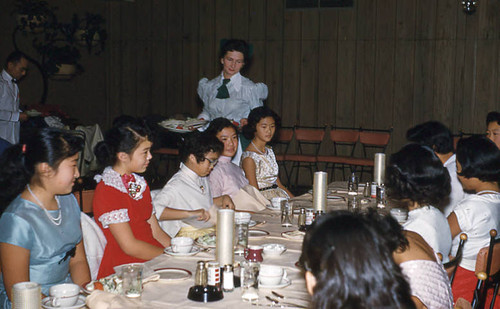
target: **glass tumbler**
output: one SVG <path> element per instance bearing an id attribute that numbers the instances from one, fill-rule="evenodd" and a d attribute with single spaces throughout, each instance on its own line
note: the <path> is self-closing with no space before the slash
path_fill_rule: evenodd
<path id="1" fill-rule="evenodd" d="M 128 297 L 133 298 L 140 297 L 142 293 L 142 277 L 143 265 L 130 265 L 123 268 L 122 274 L 122 280 L 123 294 Z"/>
<path id="2" fill-rule="evenodd" d="M 248 302 L 253 302 L 257 301 L 259 297 L 258 290 L 258 278 L 260 267 L 260 263 L 256 262 L 243 261 L 241 264 L 241 278 L 240 276 L 242 293 L 241 296 L 243 301 Z"/>
<path id="3" fill-rule="evenodd" d="M 292 208 L 290 202 L 289 204 L 288 200 L 283 200 L 281 203 L 281 221 L 282 227 L 288 227 L 292 226 L 293 214 Z"/>
<path id="4" fill-rule="evenodd" d="M 354 174 L 356 173 L 352 173 L 349 179 L 348 184 L 348 195 L 357 195 L 358 193 L 359 182 L 359 178 Z"/>
<path id="5" fill-rule="evenodd" d="M 236 220 L 235 223 L 235 249 L 234 253 L 237 255 L 244 255 L 245 249 L 247 248 L 248 242 L 248 237 L 249 223 L 248 221 L 240 220 Z"/>

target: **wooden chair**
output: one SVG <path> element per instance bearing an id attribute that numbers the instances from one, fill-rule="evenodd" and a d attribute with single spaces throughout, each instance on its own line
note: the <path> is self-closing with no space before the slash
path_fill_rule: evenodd
<path id="1" fill-rule="evenodd" d="M 73 192 L 73 193 L 79 204 L 82 212 L 83 212 L 91 217 L 93 217 L 93 204 L 92 204 L 95 191 L 96 190 L 85 190 L 81 189 L 79 190 Z"/>
<path id="2" fill-rule="evenodd" d="M 294 185 L 298 185 L 299 172 L 300 168 L 308 168 L 310 171 L 312 181 L 313 177 L 313 169 L 317 170 L 318 156 L 321 144 L 325 134 L 326 126 L 322 127 L 294 126 L 295 139 L 298 146 L 298 153 L 294 154 L 286 154 L 287 161 L 291 161 L 292 165 L 290 173 L 290 178 L 293 174 L 293 172 L 296 168 L 296 176 Z"/>
<path id="3" fill-rule="evenodd" d="M 442 264 L 447 272 L 450 279 L 450 285 L 452 285 L 454 280 L 455 275 L 457 268 L 461 261 L 462 257 L 462 255 L 463 247 L 468 238 L 466 233 L 461 233 L 459 237 L 460 237 L 459 245 L 456 252 L 455 257 L 446 263 Z M 438 255 L 442 255 L 439 252 Z"/>
<path id="4" fill-rule="evenodd" d="M 164 148 L 160 148 L 153 150 L 152 149 L 153 158 L 158 155 L 158 160 L 154 166 L 155 168 L 152 182 L 157 182 L 160 178 L 159 168 L 162 161 L 165 161 L 166 164 L 165 169 L 166 169 L 165 174 L 166 172 L 165 177 L 167 177 L 169 172 L 170 161 L 173 161 L 174 164 L 178 163 L 179 159 L 179 149 L 175 148 L 171 148 L 163 147 Z"/>
<path id="5" fill-rule="evenodd" d="M 487 289 L 494 288 L 493 298 L 492 299 L 489 308 L 493 309 L 497 295 L 499 291 L 500 279 L 500 238 L 496 239 L 497 232 L 494 228 L 490 232 L 490 246 L 481 249 L 478 254 L 475 267 L 475 273 L 478 279 L 472 303 L 472 308 L 486 308 Z"/>
<path id="6" fill-rule="evenodd" d="M 343 180 L 345 180 L 345 167 L 349 167 L 352 173 L 352 171 L 354 160 L 354 151 L 360 136 L 360 132 L 358 128 L 350 128 L 336 127 L 332 126 L 330 132 L 330 139 L 333 143 L 333 155 L 318 156 L 318 162 L 322 162 L 326 163 L 325 170 L 331 169 L 330 179 L 334 179 L 334 175 L 336 164 L 341 165 L 339 167 L 342 171 Z"/>
<path id="7" fill-rule="evenodd" d="M 360 179 L 362 179 L 363 172 L 367 169 L 368 171 L 372 171 L 374 166 L 374 154 L 378 152 L 385 153 L 386 149 L 388 145 L 392 134 L 393 128 L 385 130 L 379 129 L 365 129 L 361 128 L 359 140 L 362 146 L 363 150 L 363 158 L 357 158 L 352 160 L 352 164 L 356 167 L 361 167 L 360 175 Z"/>
<path id="8" fill-rule="evenodd" d="M 290 176 L 286 167 L 287 155 L 291 141 L 292 141 L 294 133 L 294 127 L 282 127 L 279 129 L 277 141 L 274 143 L 273 148 L 278 165 L 282 168 L 285 174 L 287 181 L 287 186 L 290 182 Z"/>

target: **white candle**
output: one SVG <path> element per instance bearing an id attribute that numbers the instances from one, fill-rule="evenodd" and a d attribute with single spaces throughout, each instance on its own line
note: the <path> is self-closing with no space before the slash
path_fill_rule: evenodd
<path id="1" fill-rule="evenodd" d="M 228 209 L 219 209 L 217 213 L 216 241 L 216 259 L 220 264 L 222 268 L 225 265 L 233 265 L 234 261 L 233 241 L 234 223 L 234 210 Z"/>
<path id="2" fill-rule="evenodd" d="M 384 183 L 385 173 L 385 165 L 386 157 L 384 153 L 375 153 L 374 164 L 374 182 L 378 184 L 382 184 Z"/>
<path id="3" fill-rule="evenodd" d="M 327 184 L 328 174 L 325 172 L 314 172 L 313 193 L 313 207 L 315 211 L 322 211 L 326 212 L 327 190 Z"/>

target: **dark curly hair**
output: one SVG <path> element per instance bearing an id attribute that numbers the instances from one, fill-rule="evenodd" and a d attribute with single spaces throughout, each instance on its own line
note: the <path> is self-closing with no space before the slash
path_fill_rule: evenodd
<path id="1" fill-rule="evenodd" d="M 451 189 L 450 176 L 447 170 L 439 159 L 430 148 L 419 144 L 408 144 L 399 151 L 391 156 L 386 171 L 386 177 L 385 184 L 387 188 L 387 195 L 392 198 L 399 200 L 403 200 L 407 199 L 420 205 L 430 205 L 439 207 L 447 203 Z"/>
<path id="2" fill-rule="evenodd" d="M 196 131 L 187 135 L 186 135 L 180 146 L 179 153 L 181 162 L 186 163 L 190 154 L 192 154 L 195 156 L 198 163 L 205 160 L 205 155 L 211 151 L 215 152 L 219 154 L 223 151 L 224 147 L 223 143 L 219 141 L 216 137 L 205 132 L 200 132 Z"/>
<path id="3" fill-rule="evenodd" d="M 487 114 L 486 123 L 487 127 L 491 122 L 495 122 L 500 125 L 500 113 L 496 111 L 492 111 Z"/>
<path id="4" fill-rule="evenodd" d="M 117 162 L 117 155 L 120 151 L 131 155 L 143 140 L 148 140 L 151 133 L 143 120 L 128 116 L 120 119 L 120 121 L 116 121 L 114 126 L 105 133 L 104 140 L 100 142 L 95 146 L 94 151 L 98 162 L 101 167 L 112 166 Z"/>
<path id="5" fill-rule="evenodd" d="M 374 209 L 365 214 L 342 211 L 336 211 L 320 217 L 307 232 L 303 243 L 300 261 L 314 276 L 317 281 L 313 291 L 311 308 L 415 308 L 411 298 L 410 286 L 406 281 L 399 266 L 394 262 L 392 255 L 394 250 L 407 246 L 407 241 L 403 235 L 401 226 L 391 217 L 378 215 Z"/>
<path id="6" fill-rule="evenodd" d="M 250 61 L 250 48 L 247 42 L 243 40 L 239 39 L 226 39 L 228 40 L 223 40 L 221 41 L 221 45 L 219 57 L 220 59 L 224 58 L 227 53 L 232 51 L 236 51 L 242 53 L 244 57 L 245 64 L 248 65 Z"/>
<path id="7" fill-rule="evenodd" d="M 494 143 L 483 135 L 473 135 L 471 137 L 460 139 L 457 145 L 457 151 L 456 158 L 462 167 L 462 171 L 458 175 L 468 178 L 474 177 L 484 182 L 493 182 L 500 183 L 500 151 Z"/>
<path id="8" fill-rule="evenodd" d="M 84 142 L 81 136 L 69 131 L 52 128 L 44 128 L 34 132 L 27 139 L 25 144 L 17 144 L 10 147 L 3 152 L 0 158 L 0 188 L 0 214 L 16 196 L 20 194 L 35 174 L 36 170 L 36 166 L 40 163 L 46 163 L 55 170 L 59 167 L 60 163 L 67 158 L 72 157 L 83 149 Z"/>
<path id="9" fill-rule="evenodd" d="M 271 117 L 275 120 L 276 131 L 273 137 L 273 141 L 276 139 L 278 134 L 276 134 L 280 126 L 281 119 L 274 111 L 269 108 L 265 106 L 261 106 L 251 110 L 248 116 L 248 123 L 242 128 L 242 132 L 245 138 L 249 139 L 249 140 L 253 139 L 256 131 L 256 127 L 260 120 L 267 117 Z"/>
<path id="10" fill-rule="evenodd" d="M 453 138 L 452 133 L 445 125 L 440 122 L 436 121 L 429 121 L 418 125 L 408 130 L 406 134 L 406 137 L 408 141 L 422 144 L 429 147 L 439 154 L 447 154 L 454 151 L 453 142 Z"/>

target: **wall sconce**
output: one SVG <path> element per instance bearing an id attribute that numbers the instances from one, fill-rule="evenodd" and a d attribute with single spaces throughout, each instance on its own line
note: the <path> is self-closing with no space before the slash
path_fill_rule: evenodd
<path id="1" fill-rule="evenodd" d="M 463 9 L 464 7 L 464 12 L 469 15 L 471 15 L 475 12 L 478 5 L 479 0 L 475 1 L 471 0 L 465 0 L 467 1 L 462 1 Z"/>

